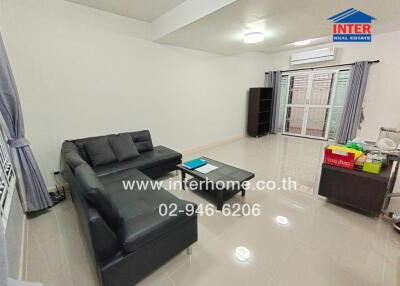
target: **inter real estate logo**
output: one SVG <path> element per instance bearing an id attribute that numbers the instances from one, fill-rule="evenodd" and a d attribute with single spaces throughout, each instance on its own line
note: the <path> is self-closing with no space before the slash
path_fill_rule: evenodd
<path id="1" fill-rule="evenodd" d="M 371 30 L 371 26 L 372 20 L 376 20 L 375 18 L 353 8 L 351 8 L 329 18 L 327 19 L 333 21 L 333 42 L 371 42 L 372 36 Z"/>

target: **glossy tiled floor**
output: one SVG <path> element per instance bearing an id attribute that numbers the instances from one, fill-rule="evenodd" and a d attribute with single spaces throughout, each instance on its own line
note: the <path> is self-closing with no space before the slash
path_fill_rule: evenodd
<path id="1" fill-rule="evenodd" d="M 220 213 L 211 217 L 199 216 L 199 240 L 193 247 L 193 253 L 190 257 L 184 252 L 178 255 L 143 281 L 140 285 L 228 285 L 313 286 L 354 285 L 383 286 L 400 285 L 400 235 L 394 232 L 389 223 L 380 218 L 371 218 L 327 202 L 316 195 L 324 142 L 283 136 L 269 136 L 258 139 L 245 138 L 223 146 L 208 149 L 200 154 L 255 172 L 256 176 L 252 181 L 254 186 L 256 180 L 279 180 L 284 177 L 290 177 L 297 182 L 297 191 L 248 191 L 244 198 L 237 194 L 229 203 L 261 204 L 261 216 L 240 217 L 224 216 Z M 42 281 L 47 286 L 89 286 L 98 285 L 93 267 L 82 237 L 72 203 L 66 201 L 45 214 L 29 221 L 28 269 L 27 273 L 28 279 Z M 178 190 L 170 190 L 177 196 L 203 204 L 209 203 L 198 195 Z M 235 248 L 243 245 L 251 252 L 247 262 L 240 262 L 235 255 Z M 287 217 L 287 224 L 279 224 L 276 220 L 277 215 Z M 179 177 L 172 177 L 165 180 L 179 180 Z M 199 155 L 194 154 L 186 159 Z"/>

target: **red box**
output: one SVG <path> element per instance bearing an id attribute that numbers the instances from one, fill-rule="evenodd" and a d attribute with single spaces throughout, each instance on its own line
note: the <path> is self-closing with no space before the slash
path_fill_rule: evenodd
<path id="1" fill-rule="evenodd" d="M 333 150 L 326 148 L 325 147 L 324 163 L 326 164 L 344 168 L 349 169 L 353 169 L 355 164 L 355 154 L 350 152 L 345 152 Z"/>

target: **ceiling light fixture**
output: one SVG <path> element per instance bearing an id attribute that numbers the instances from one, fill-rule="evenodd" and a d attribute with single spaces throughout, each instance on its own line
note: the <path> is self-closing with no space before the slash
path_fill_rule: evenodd
<path id="1" fill-rule="evenodd" d="M 245 34 L 243 39 L 244 43 L 258 43 L 264 41 L 265 37 L 264 33 L 260 32 L 253 32 Z"/>
<path id="2" fill-rule="evenodd" d="M 303 46 L 311 44 L 311 40 L 309 39 L 307 40 L 299 41 L 294 43 L 295 46 Z"/>

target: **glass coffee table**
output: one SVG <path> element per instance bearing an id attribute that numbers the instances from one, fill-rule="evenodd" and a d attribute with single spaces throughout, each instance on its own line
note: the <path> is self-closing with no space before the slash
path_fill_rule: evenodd
<path id="1" fill-rule="evenodd" d="M 251 172 L 241 169 L 235 167 L 206 157 L 199 157 L 205 160 L 210 164 L 218 168 L 209 172 L 209 173 L 204 174 L 198 171 L 189 169 L 180 164 L 176 167 L 181 171 L 182 177 L 182 187 L 184 190 L 187 186 L 193 191 L 210 193 L 216 202 L 218 210 L 222 210 L 224 202 L 240 191 L 243 197 L 246 191 L 243 186 L 245 182 L 255 177 L 255 174 Z M 190 175 L 192 177 L 190 180 L 186 180 L 186 175 Z"/>

